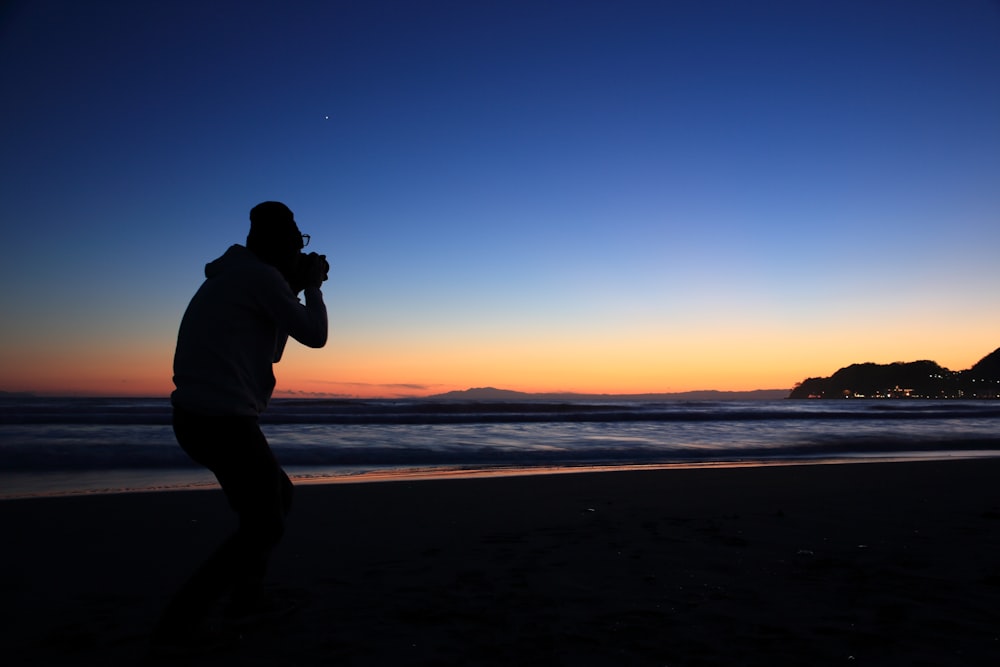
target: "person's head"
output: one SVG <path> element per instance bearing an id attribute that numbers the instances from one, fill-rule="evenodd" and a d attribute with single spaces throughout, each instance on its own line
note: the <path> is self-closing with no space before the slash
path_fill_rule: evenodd
<path id="1" fill-rule="evenodd" d="M 283 272 L 289 270 L 295 263 L 304 245 L 304 239 L 298 228 L 291 210 L 281 202 L 268 201 L 259 204 L 250 211 L 250 229 L 245 246 L 263 261 L 274 266 Z"/>

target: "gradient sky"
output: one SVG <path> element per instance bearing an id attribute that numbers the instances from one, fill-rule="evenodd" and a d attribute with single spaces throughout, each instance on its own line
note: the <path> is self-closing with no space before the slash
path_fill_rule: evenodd
<path id="1" fill-rule="evenodd" d="M 784 388 L 855 362 L 932 359 L 954 370 L 966 369 L 1000 344 L 1000 3 L 988 0 L 395 1 L 263 2 L 32 0 L 0 8 L 0 226 L 0 391 L 167 395 L 177 325 L 207 262 L 246 238 L 249 208 L 262 200 L 284 200 L 333 266 L 326 289 L 332 337 L 321 352 L 292 345 L 277 370 L 279 392 L 360 396 L 420 395 L 485 385 L 521 390 L 619 393 Z"/>

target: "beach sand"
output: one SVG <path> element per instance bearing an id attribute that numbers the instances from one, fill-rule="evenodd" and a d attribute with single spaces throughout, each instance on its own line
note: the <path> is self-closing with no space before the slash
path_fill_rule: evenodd
<path id="1" fill-rule="evenodd" d="M 273 556 L 270 583 L 308 594 L 307 604 L 294 615 L 247 632 L 237 645 L 217 653 L 169 661 L 147 658 L 147 633 L 168 597 L 232 526 L 234 520 L 218 490 L 0 501 L 0 594 L 0 660 L 7 664 L 351 665 L 1000 665 L 1000 460 L 637 471 L 428 481 L 300 486 L 285 539 Z"/>

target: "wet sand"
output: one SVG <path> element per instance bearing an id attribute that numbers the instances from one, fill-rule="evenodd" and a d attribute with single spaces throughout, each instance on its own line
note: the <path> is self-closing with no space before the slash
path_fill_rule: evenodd
<path id="1" fill-rule="evenodd" d="M 0 639 L 4 664 L 354 665 L 1000 665 L 1000 460 L 614 472 L 517 477 L 299 486 L 287 534 L 272 560 L 271 585 L 307 595 L 306 605 L 292 616 L 246 633 L 236 645 L 216 653 L 168 661 L 147 657 L 147 635 L 166 599 L 234 524 L 220 491 L 154 493 L 1 501 Z"/>

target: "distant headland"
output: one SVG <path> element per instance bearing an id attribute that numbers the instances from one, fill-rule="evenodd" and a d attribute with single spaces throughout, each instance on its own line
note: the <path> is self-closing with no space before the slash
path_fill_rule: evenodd
<path id="1" fill-rule="evenodd" d="M 531 393 L 488 387 L 473 388 L 428 396 L 427 400 L 488 402 L 549 401 L 650 401 L 766 401 L 786 399 L 901 398 L 961 399 L 1000 399 L 1000 347 L 966 371 L 952 371 L 932 361 L 897 362 L 889 364 L 861 363 L 842 368 L 829 377 L 808 378 L 797 384 L 790 392 L 786 389 L 766 389 L 747 391 L 729 391 L 709 390 L 678 392 L 631 394 L 592 394 L 565 392 Z"/>
<path id="2" fill-rule="evenodd" d="M 725 400 L 775 400 L 787 397 L 788 389 L 755 390 L 749 391 L 723 391 L 709 390 L 672 393 L 622 394 L 589 394 L 564 392 L 546 393 L 532 393 L 486 387 L 443 393 L 426 397 L 431 400 L 500 401 L 506 402 L 527 401 L 624 401 Z"/>
<path id="3" fill-rule="evenodd" d="M 972 368 L 962 371 L 952 371 L 932 361 L 899 362 L 888 364 L 863 363 L 850 365 L 835 372 L 832 376 L 824 378 L 807 378 L 793 388 L 788 398 L 795 399 L 814 399 L 872 398 L 993 399 L 1000 398 L 1000 347 L 975 364 Z"/>

